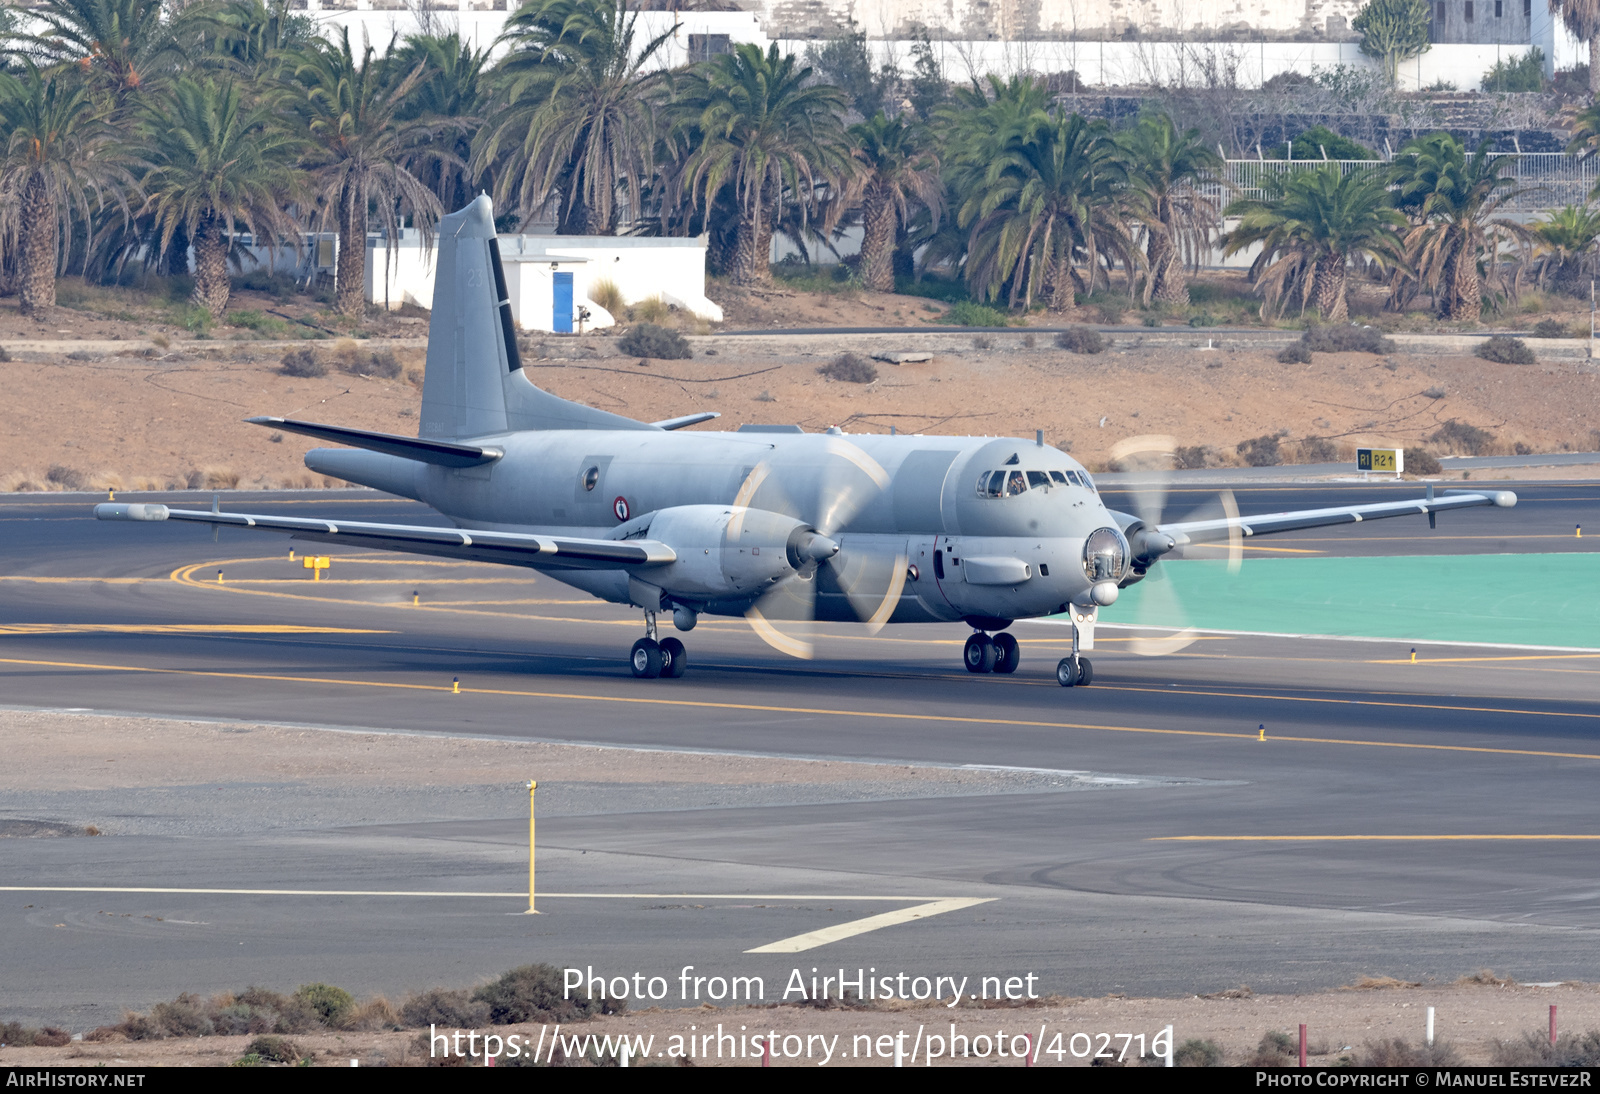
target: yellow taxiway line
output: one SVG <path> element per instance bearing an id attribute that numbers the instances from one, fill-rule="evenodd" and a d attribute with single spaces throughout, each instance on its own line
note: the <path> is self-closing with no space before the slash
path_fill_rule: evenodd
<path id="1" fill-rule="evenodd" d="M 1600 834 L 1431 834 L 1389 835 L 1353 835 L 1219 835 L 1215 836 L 1201 835 L 1150 837 L 1149 842 L 1349 842 L 1362 841 L 1395 842 L 1468 841 L 1600 841 Z"/>
<path id="2" fill-rule="evenodd" d="M 169 668 L 11 658 L 0 658 L 0 663 L 34 667 L 135 673 L 221 679 L 241 679 L 312 685 L 573 701 L 585 703 L 624 704 L 654 708 L 677 708 L 902 721 L 1057 730 L 1076 730 L 1296 744 L 1317 744 L 1409 750 L 1599 760 L 1600 754 L 1516 748 L 1277 735 L 1261 739 L 1254 732 L 1232 732 L 923 713 L 822 708 L 682 699 L 654 696 L 619 696 L 523 690 L 461 687 L 458 693 L 452 685 Z M 1553 717 L 1600 718 L 1600 714 L 1576 714 L 1423 704 L 1371 703 L 1358 705 L 1410 707 L 1464 712 L 1515 713 Z"/>
<path id="3" fill-rule="evenodd" d="M 527 892 L 483 891 L 269 889 L 227 888 L 11 885 L 0 886 L 0 892 L 85 893 L 110 894 L 199 895 L 386 897 L 527 899 Z M 539 891 L 539 899 L 677 900 L 754 901 L 884 902 L 944 903 L 951 899 L 919 895 L 891 894 L 840 894 L 648 893 L 551 892 Z M 999 898 L 960 899 L 970 904 Z"/>
<path id="4" fill-rule="evenodd" d="M 49 635 L 95 633 L 150 634 L 391 634 L 396 632 L 386 630 L 316 626 L 311 625 L 245 624 L 0 624 L 0 635 Z"/>

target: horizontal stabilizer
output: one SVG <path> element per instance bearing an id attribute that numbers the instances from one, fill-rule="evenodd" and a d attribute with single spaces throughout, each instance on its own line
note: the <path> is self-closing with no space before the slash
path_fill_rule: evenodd
<path id="1" fill-rule="evenodd" d="M 684 428 L 720 417 L 720 412 L 700 412 L 655 422 L 651 424 L 657 428 L 668 431 Z"/>
<path id="2" fill-rule="evenodd" d="M 388 434 L 276 417 L 259 416 L 245 419 L 251 423 L 426 463 L 447 467 L 459 468 L 483 465 L 502 458 L 503 450 L 492 446 L 481 446 Z"/>

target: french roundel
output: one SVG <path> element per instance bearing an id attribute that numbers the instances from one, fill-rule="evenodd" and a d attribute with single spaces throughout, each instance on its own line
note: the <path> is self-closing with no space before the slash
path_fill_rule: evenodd
<path id="1" fill-rule="evenodd" d="M 615 499 L 613 508 L 616 516 L 619 521 L 626 521 L 629 516 L 629 505 L 627 501 L 624 497 L 619 496 Z"/>

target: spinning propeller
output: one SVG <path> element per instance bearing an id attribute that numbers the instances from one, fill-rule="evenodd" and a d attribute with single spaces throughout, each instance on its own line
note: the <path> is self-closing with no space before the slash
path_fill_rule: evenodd
<path id="1" fill-rule="evenodd" d="M 1131 624 L 1141 629 L 1128 648 L 1143 657 L 1176 653 L 1198 639 L 1198 632 L 1186 623 L 1188 616 L 1167 573 L 1155 563 L 1178 545 L 1173 537 L 1159 531 L 1169 494 L 1176 446 L 1171 436 L 1147 435 L 1128 438 L 1115 445 L 1109 454 L 1116 469 L 1138 475 L 1129 486 L 1138 523 L 1127 529 L 1134 569 L 1146 571 Z M 1232 492 L 1224 489 L 1215 500 L 1200 507 L 1185 520 L 1235 519 L 1240 515 Z M 1229 525 L 1227 542 L 1228 573 L 1238 574 L 1242 561 L 1242 534 L 1237 525 Z M 1147 638 L 1150 631 L 1172 633 Z"/>
<path id="2" fill-rule="evenodd" d="M 737 538 L 745 509 L 761 509 L 782 513 L 804 522 L 812 529 L 794 542 L 794 555 L 800 558 L 796 574 L 765 593 L 745 614 L 758 636 L 779 652 L 808 660 L 814 652 L 809 640 L 783 631 L 777 623 L 807 625 L 815 619 L 819 581 L 826 579 L 844 595 L 856 617 L 875 635 L 887 622 L 903 590 L 908 559 L 903 552 L 891 557 L 851 549 L 834 538 L 889 487 L 889 476 L 879 464 L 857 446 L 836 437 L 828 437 L 818 462 L 798 466 L 786 460 L 780 476 L 764 461 L 749 472 L 734 501 L 735 516 L 729 527 L 729 540 Z"/>

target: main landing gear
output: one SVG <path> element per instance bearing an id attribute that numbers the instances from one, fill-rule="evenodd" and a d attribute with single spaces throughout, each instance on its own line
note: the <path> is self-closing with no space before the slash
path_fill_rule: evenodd
<path id="1" fill-rule="evenodd" d="M 1014 673 L 1020 664 L 1020 649 L 1017 640 L 1007 632 L 1002 632 L 992 637 L 980 632 L 970 636 L 965 645 L 963 657 L 967 670 L 973 673 L 984 673 L 991 672 L 1007 674 Z"/>
<path id="2" fill-rule="evenodd" d="M 678 678 L 683 676 L 687 668 L 686 648 L 680 640 L 673 636 L 657 641 L 656 612 L 645 612 L 647 635 L 634 643 L 630 653 L 630 667 L 635 677 L 644 678 Z"/>

